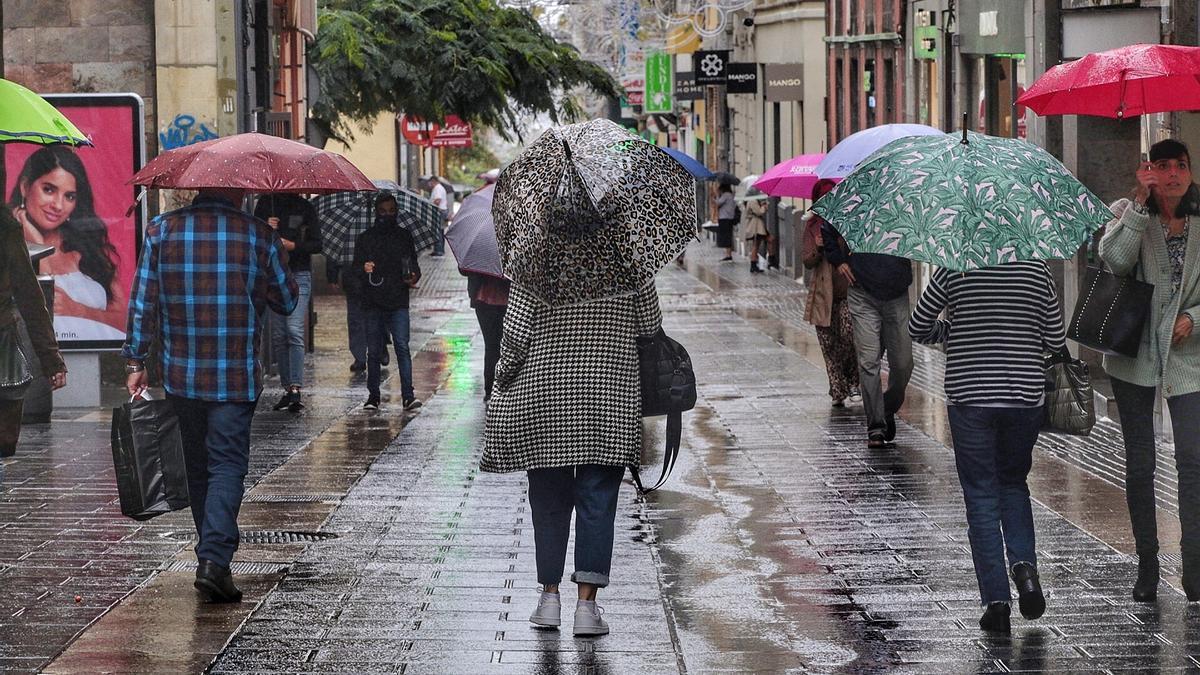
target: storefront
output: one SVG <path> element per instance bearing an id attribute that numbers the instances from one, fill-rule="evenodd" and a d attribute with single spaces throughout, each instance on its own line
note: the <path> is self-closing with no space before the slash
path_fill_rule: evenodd
<path id="1" fill-rule="evenodd" d="M 1012 0 L 961 0 L 957 18 L 961 52 L 964 69 L 962 82 L 963 108 L 968 114 L 970 128 L 990 135 L 1025 138 L 1027 134 L 1024 106 L 1015 106 L 1016 99 L 1023 93 L 1030 80 L 1025 57 L 1026 16 L 1027 2 Z"/>

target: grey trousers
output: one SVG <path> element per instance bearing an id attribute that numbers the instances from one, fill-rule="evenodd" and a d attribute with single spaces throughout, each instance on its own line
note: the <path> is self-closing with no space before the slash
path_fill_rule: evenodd
<path id="1" fill-rule="evenodd" d="M 868 422 L 868 434 L 885 431 L 887 417 L 896 413 L 904 402 L 906 389 L 913 369 L 912 343 L 908 331 L 910 305 L 907 293 L 890 301 L 881 301 L 858 287 L 850 287 L 847 300 L 853 325 L 859 369 L 859 385 Z M 886 392 L 882 390 L 881 363 L 886 352 L 889 368 L 888 386 Z"/>

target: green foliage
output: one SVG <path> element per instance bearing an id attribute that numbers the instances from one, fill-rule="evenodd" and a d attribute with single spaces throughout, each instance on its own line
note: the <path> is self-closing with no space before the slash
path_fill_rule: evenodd
<path id="1" fill-rule="evenodd" d="M 498 157 L 488 148 L 477 140 L 476 144 L 469 148 L 447 148 L 445 156 L 447 178 L 454 184 L 481 185 L 482 181 L 476 177 L 489 169 L 500 168 L 501 163 Z"/>
<path id="2" fill-rule="evenodd" d="M 582 59 L 574 47 L 556 41 L 525 11 L 500 6 L 495 0 L 322 0 L 317 41 L 310 53 L 321 83 L 321 97 L 311 112 L 316 121 L 336 138 L 353 138 L 348 123 L 389 112 L 408 113 L 436 122 L 453 113 L 476 125 L 493 128 L 507 139 L 518 132 L 518 114 L 525 112 L 548 113 L 555 122 L 576 117 L 579 107 L 569 91 L 584 86 L 604 95 L 616 95 L 617 87 L 611 76 L 599 66 Z"/>

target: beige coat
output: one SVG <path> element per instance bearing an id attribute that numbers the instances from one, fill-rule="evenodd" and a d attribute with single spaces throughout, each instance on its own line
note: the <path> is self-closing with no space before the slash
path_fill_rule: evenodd
<path id="1" fill-rule="evenodd" d="M 767 237 L 769 233 L 766 227 L 765 220 L 765 216 L 768 207 L 766 199 L 747 200 L 744 204 L 744 210 L 743 223 L 745 227 L 744 237 L 747 241 L 758 237 Z"/>
<path id="2" fill-rule="evenodd" d="M 810 211 L 804 215 L 805 228 L 802 240 L 801 259 L 806 268 L 814 270 L 811 281 L 809 295 L 806 305 L 804 318 L 815 326 L 822 327 L 830 327 L 834 302 L 845 300 L 848 287 L 846 282 L 836 271 L 825 257 L 821 246 L 817 245 L 816 239 L 821 227 L 822 219 Z"/>

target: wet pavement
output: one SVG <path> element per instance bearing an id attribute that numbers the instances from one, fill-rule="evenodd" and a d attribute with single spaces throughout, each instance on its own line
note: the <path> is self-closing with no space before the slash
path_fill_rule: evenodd
<path id="1" fill-rule="evenodd" d="M 248 597 L 239 607 L 205 607 L 191 591 L 190 533 L 183 513 L 139 524 L 120 517 L 115 501 L 106 411 L 59 411 L 53 425 L 28 428 L 0 491 L 0 671 L 95 672 L 573 672 L 1078 672 L 1200 669 L 1200 612 L 1165 584 L 1157 604 L 1135 604 L 1127 596 L 1135 571 L 1124 505 L 1119 430 L 1104 422 L 1089 439 L 1043 437 L 1032 476 L 1040 566 L 1049 597 L 1047 615 L 1034 623 L 1015 617 L 1012 638 L 987 637 L 977 629 L 978 602 L 940 388 L 941 354 L 918 347 L 916 370 L 894 451 L 866 450 L 861 407 L 831 410 L 816 335 L 802 320 L 804 288 L 779 274 L 749 276 L 744 264 L 720 264 L 713 249 L 695 244 L 685 269 L 670 267 L 659 278 L 666 330 L 690 349 L 700 382 L 701 401 L 685 418 L 684 447 L 668 487 L 641 502 L 627 485 L 621 494 L 612 586 L 600 594 L 612 635 L 576 640 L 568 631 L 536 631 L 526 621 L 536 599 L 532 532 L 522 475 L 480 474 L 482 340 L 450 259 L 422 261 L 429 273 L 414 301 L 414 346 L 418 392 L 427 405 L 414 415 L 388 403 L 379 413 L 362 412 L 362 380 L 348 374 L 339 298 L 322 298 L 309 410 L 299 416 L 262 410 L 255 419 L 252 482 L 242 520 L 244 539 L 284 529 L 329 537 L 314 542 L 243 543 L 237 570 Z M 1169 578 L 1178 572 L 1174 482 L 1161 475 L 1163 558 Z M 647 462 L 661 454 L 661 420 L 646 425 Z"/>

